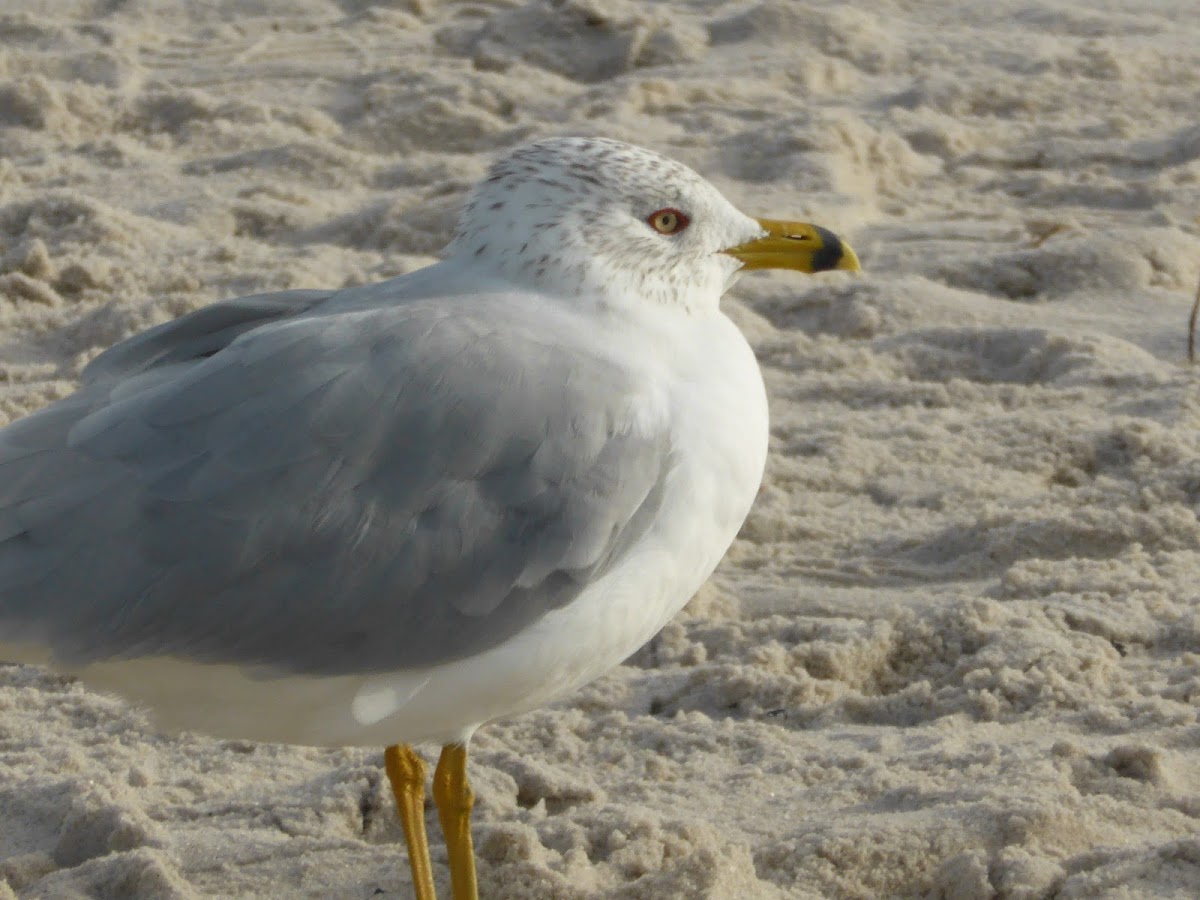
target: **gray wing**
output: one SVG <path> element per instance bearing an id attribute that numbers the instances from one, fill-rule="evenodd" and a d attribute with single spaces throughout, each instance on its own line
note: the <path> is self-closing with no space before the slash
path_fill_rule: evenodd
<path id="1" fill-rule="evenodd" d="M 68 663 L 158 654 L 322 674 L 383 671 L 451 660 L 492 647 L 547 612 L 569 602 L 640 537 L 656 514 L 671 454 L 667 432 L 644 433 L 627 422 L 638 388 L 627 374 L 494 305 L 486 310 L 456 303 L 415 302 L 385 310 L 301 317 L 251 329 L 213 355 L 182 354 L 151 339 L 112 356 L 128 374 L 92 380 L 76 394 L 0 431 L 0 643 L 37 642 Z M 236 317 L 215 317 L 220 328 L 239 328 Z M 187 334 L 196 347 L 208 347 L 201 335 Z"/>
<path id="2" fill-rule="evenodd" d="M 127 377 L 159 365 L 197 360 L 214 354 L 244 333 L 267 323 L 302 314 L 332 296 L 334 292 L 319 290 L 294 290 L 248 296 L 211 305 L 135 335 L 100 354 L 84 370 L 82 378 L 84 384 L 121 377 Z"/>

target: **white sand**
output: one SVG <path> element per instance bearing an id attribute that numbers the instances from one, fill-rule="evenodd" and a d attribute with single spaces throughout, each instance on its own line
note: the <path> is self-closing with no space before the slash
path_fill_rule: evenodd
<path id="1" fill-rule="evenodd" d="M 847 234 L 870 270 L 863 278 L 746 277 L 728 304 L 760 353 L 773 403 L 773 454 L 760 500 L 724 566 L 681 617 L 631 662 L 560 706 L 482 729 L 473 750 L 481 882 L 487 898 L 1196 897 L 1200 892 L 1200 375 L 1183 361 L 1184 326 L 1200 265 L 1200 13 L 1194 0 L 1031 0 L 690 3 L 590 0 L 435 1 L 13 0 L 0 12 L 0 422 L 69 392 L 82 364 L 113 340 L 214 300 L 253 291 L 371 281 L 423 265 L 448 238 L 461 196 L 494 153 L 536 135 L 591 132 L 649 145 L 694 165 L 751 214 L 811 218 Z M 7 666 L 0 684 L 0 898 L 406 897 L 410 883 L 377 752 L 317 750 L 162 737 L 139 711 L 55 675 Z M 444 849 L 435 841 L 439 881 L 445 889 Z"/>

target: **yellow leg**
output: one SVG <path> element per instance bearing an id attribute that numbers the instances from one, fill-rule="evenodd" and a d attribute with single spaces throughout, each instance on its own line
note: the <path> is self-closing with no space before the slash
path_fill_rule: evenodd
<path id="1" fill-rule="evenodd" d="M 385 768 L 391 784 L 405 835 L 413 881 L 415 900 L 436 900 L 433 877 L 425 826 L 424 808 L 426 764 L 410 745 L 393 745 L 384 750 Z"/>
<path id="2" fill-rule="evenodd" d="M 466 771 L 467 751 L 465 745 L 448 745 L 443 748 L 433 779 L 433 794 L 447 847 L 454 900 L 478 900 L 475 864 L 470 825 L 470 817 L 474 802 L 474 795 L 468 780 Z"/>

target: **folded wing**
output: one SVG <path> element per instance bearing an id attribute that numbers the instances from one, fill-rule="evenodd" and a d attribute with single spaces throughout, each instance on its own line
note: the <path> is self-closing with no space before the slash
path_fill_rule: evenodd
<path id="1" fill-rule="evenodd" d="M 575 596 L 619 559 L 654 520 L 671 460 L 669 434 L 636 380 L 619 365 L 585 352 L 569 331 L 494 301 L 418 302 L 367 311 L 306 315 L 325 295 L 248 299 L 241 308 L 208 309 L 113 349 L 92 364 L 78 393 L 0 431 L 0 648 L 40 644 L 66 663 L 161 655 L 314 674 L 387 671 L 448 661 L 488 649 Z"/>

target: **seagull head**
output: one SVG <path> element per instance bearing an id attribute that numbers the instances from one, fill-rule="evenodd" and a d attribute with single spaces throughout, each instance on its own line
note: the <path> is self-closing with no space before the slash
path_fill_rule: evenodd
<path id="1" fill-rule="evenodd" d="M 497 161 L 469 200 L 446 256 L 492 271 L 515 284 L 555 296 L 615 305 L 656 303 L 693 309 L 715 307 L 740 270 L 779 268 L 812 273 L 831 269 L 858 270 L 856 254 L 831 231 L 809 223 L 751 218 L 738 210 L 710 183 L 684 165 L 647 149 L 602 138 L 562 137 L 541 140 L 518 149 Z"/>

